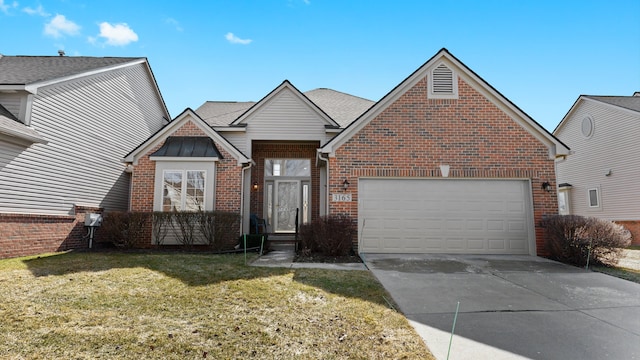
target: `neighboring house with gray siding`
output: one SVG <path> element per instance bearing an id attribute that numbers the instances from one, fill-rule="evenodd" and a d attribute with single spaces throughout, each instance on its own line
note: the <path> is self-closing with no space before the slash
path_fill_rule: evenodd
<path id="1" fill-rule="evenodd" d="M 85 211 L 128 210 L 130 177 L 120 160 L 122 156 L 161 128 L 170 117 L 146 58 L 13 56 L 0 56 L 0 258 L 47 251 L 53 251 L 79 246 L 85 231 L 79 223 L 83 221 Z"/>
<path id="2" fill-rule="evenodd" d="M 636 92 L 633 96 L 595 96 L 581 95 L 576 101 L 554 131 L 554 135 L 572 148 L 572 155 L 556 162 L 559 206 L 561 214 L 572 214 L 595 217 L 615 221 L 624 225 L 632 232 L 635 245 L 640 243 L 640 92 Z"/>

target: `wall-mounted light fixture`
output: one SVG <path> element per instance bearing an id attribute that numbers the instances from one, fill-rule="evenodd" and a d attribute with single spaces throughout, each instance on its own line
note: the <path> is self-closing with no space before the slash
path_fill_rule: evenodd
<path id="1" fill-rule="evenodd" d="M 545 182 L 542 183 L 541 187 L 544 191 L 549 192 L 553 191 L 552 190 L 551 185 L 550 183 L 545 181 Z"/>
<path id="2" fill-rule="evenodd" d="M 258 182 L 253 182 L 253 190 L 256 190 L 257 192 L 258 188 Z"/>
<path id="3" fill-rule="evenodd" d="M 350 184 L 347 180 L 346 178 L 342 184 L 343 189 L 346 190 L 347 190 Z"/>

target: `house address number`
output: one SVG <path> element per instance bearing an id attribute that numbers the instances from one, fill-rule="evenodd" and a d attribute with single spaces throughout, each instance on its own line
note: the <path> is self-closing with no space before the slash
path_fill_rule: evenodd
<path id="1" fill-rule="evenodd" d="M 352 194 L 350 193 L 337 193 L 339 194 L 334 193 L 333 195 L 332 193 L 332 202 L 351 202 L 352 200 Z"/>

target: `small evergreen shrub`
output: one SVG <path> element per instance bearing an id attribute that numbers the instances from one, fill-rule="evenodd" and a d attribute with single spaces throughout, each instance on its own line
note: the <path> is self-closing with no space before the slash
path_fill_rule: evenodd
<path id="1" fill-rule="evenodd" d="M 613 266 L 618 263 L 623 248 L 629 246 L 631 242 L 631 233 L 622 226 L 613 222 L 591 217 L 585 217 L 574 215 L 553 215 L 543 219 L 541 225 L 546 231 L 546 246 L 552 258 L 562 262 L 578 266 L 585 266 L 588 258 L 590 264 Z"/>
<path id="2" fill-rule="evenodd" d="M 301 243 L 301 247 L 304 252 L 317 253 L 328 256 L 341 256 L 348 255 L 352 248 L 352 241 L 357 231 L 353 219 L 345 215 L 331 215 L 322 217 L 308 224 L 303 224 L 300 228 L 299 235 Z"/>

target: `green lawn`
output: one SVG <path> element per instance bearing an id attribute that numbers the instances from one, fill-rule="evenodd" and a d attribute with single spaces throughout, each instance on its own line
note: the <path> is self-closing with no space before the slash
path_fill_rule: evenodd
<path id="1" fill-rule="evenodd" d="M 431 355 L 420 338 L 402 315 L 389 308 L 385 291 L 369 272 L 246 267 L 243 255 L 223 255 L 168 253 L 65 253 L 38 257 L 0 260 L 0 359 L 202 359 L 287 359 L 296 358 L 321 359 L 431 359 Z"/>

